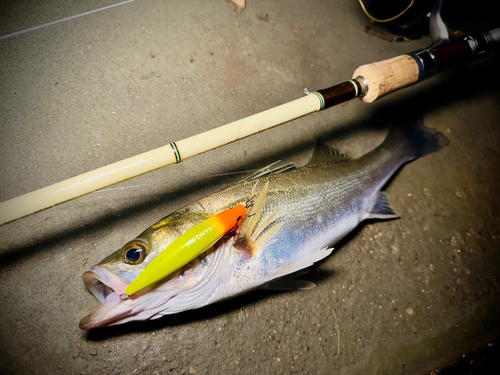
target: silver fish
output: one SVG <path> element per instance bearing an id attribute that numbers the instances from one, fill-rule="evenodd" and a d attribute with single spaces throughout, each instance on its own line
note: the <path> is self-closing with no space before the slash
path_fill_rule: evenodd
<path id="1" fill-rule="evenodd" d="M 202 199 L 169 215 L 149 228 L 136 238 L 83 274 L 83 282 L 103 306 L 80 321 L 80 328 L 84 330 L 134 321 L 154 319 L 207 305 L 236 296 L 257 288 L 265 288 L 281 290 L 306 289 L 315 286 L 311 282 L 295 279 L 301 270 L 328 256 L 332 251 L 331 246 L 353 230 L 361 221 L 374 218 L 385 219 L 398 217 L 390 206 L 387 193 L 380 190 L 388 180 L 403 164 L 439 150 L 449 143 L 445 136 L 416 122 L 403 130 L 391 129 L 385 141 L 371 152 L 357 159 L 347 159 L 326 145 L 319 144 L 308 166 L 278 174 L 264 173 Z M 217 213 L 241 203 L 252 205 L 238 232 L 222 238 L 210 249 L 188 264 L 160 281 L 133 294 L 126 299 L 121 299 L 127 286 L 143 269 L 177 237 L 196 224 Z"/>

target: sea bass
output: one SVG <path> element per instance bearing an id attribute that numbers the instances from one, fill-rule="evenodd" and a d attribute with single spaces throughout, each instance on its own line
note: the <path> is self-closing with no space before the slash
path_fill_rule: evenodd
<path id="1" fill-rule="evenodd" d="M 425 127 L 420 121 L 400 129 L 391 129 L 383 143 L 372 151 L 357 159 L 349 159 L 322 143 L 318 145 L 309 163 L 304 167 L 277 174 L 265 173 L 208 196 L 173 213 L 156 223 L 120 249 L 83 274 L 83 282 L 103 306 L 80 321 L 80 328 L 84 330 L 134 321 L 154 319 L 207 305 L 236 296 L 257 288 L 266 288 L 278 290 L 307 289 L 315 285 L 310 282 L 296 278 L 299 272 L 329 255 L 333 245 L 366 219 L 386 219 L 398 217 L 390 205 L 387 193 L 381 190 L 388 180 L 403 164 L 439 150 L 449 143 L 443 134 Z M 125 289 L 140 274 L 143 269 L 178 237 L 203 220 L 240 203 L 250 207 L 238 231 L 224 237 L 194 260 L 163 279 L 125 298 Z"/>

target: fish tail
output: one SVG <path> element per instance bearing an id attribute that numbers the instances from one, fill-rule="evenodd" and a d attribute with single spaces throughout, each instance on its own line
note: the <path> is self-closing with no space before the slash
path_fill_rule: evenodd
<path id="1" fill-rule="evenodd" d="M 426 127 L 423 123 L 423 119 L 419 118 L 401 126 L 391 128 L 387 137 L 381 147 L 393 148 L 396 147 L 403 153 L 406 160 L 409 161 L 419 158 L 438 151 L 445 147 L 449 144 L 449 140 L 441 133 L 433 129 Z"/>

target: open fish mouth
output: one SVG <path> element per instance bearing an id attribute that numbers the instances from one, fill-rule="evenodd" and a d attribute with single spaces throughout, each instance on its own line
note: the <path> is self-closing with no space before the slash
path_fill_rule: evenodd
<path id="1" fill-rule="evenodd" d="M 113 293 L 120 295 L 124 293 L 126 288 L 130 283 L 130 281 L 102 267 L 96 266 L 89 271 L 85 272 L 82 276 L 83 281 L 85 285 L 89 290 L 102 304 L 106 304 L 106 298 Z"/>
<path id="2" fill-rule="evenodd" d="M 89 271 L 85 272 L 82 276 L 83 282 L 88 289 L 103 305 L 102 307 L 87 316 L 81 320 L 79 325 L 81 329 L 85 330 L 111 324 L 114 321 L 121 319 L 128 314 L 128 309 L 122 309 L 118 306 L 126 301 L 120 300 L 120 295 L 125 293 L 125 289 L 130 283 L 130 281 L 102 267 L 96 266 Z"/>

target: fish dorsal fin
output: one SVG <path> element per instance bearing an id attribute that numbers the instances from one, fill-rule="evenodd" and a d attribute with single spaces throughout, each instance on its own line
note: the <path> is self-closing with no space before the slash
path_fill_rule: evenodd
<path id="1" fill-rule="evenodd" d="M 286 172 L 291 171 L 296 169 L 295 165 L 291 163 L 273 168 L 279 161 L 268 165 L 258 170 L 252 174 L 239 181 L 239 183 L 247 181 L 254 180 L 264 177 L 266 177 L 277 174 Z"/>
<path id="2" fill-rule="evenodd" d="M 316 145 L 316 147 L 311 158 L 307 164 L 309 165 L 326 164 L 331 164 L 347 160 L 350 158 L 346 154 L 342 154 L 338 149 L 331 147 L 319 140 Z"/>

